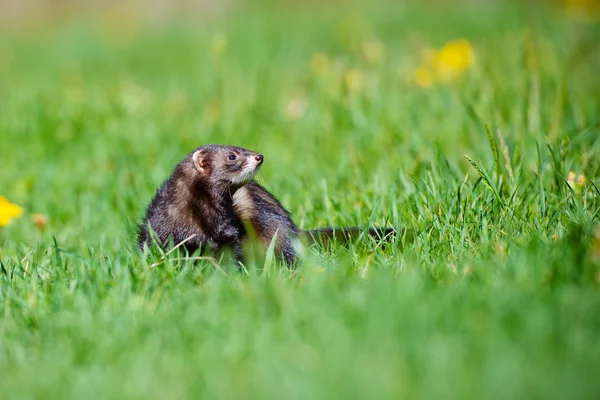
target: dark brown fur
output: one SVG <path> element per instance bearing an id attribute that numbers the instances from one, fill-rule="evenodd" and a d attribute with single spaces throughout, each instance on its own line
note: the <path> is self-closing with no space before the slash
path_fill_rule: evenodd
<path id="1" fill-rule="evenodd" d="M 262 156 L 257 153 L 237 147 L 207 145 L 199 148 L 187 155 L 175 169 L 170 177 L 159 189 L 148 207 L 144 221 L 140 226 L 138 240 L 140 248 L 152 244 L 148 225 L 156 232 L 160 245 L 167 246 L 170 239 L 176 245 L 186 240 L 183 247 L 191 253 L 200 248 L 216 251 L 232 246 L 238 262 L 243 262 L 242 242 L 247 235 L 246 226 L 253 230 L 260 242 L 267 248 L 276 233 L 275 254 L 291 266 L 297 262 L 296 242 L 302 237 L 319 244 L 326 244 L 333 240 L 345 243 L 357 237 L 365 230 L 357 227 L 325 228 L 306 231 L 299 230 L 292 220 L 290 214 L 274 196 L 252 179 L 256 171 L 237 183 L 235 180 L 253 158 L 260 157 L 256 170 L 261 166 Z M 369 235 L 379 239 L 389 239 L 397 232 L 393 229 L 371 228 L 366 231 Z M 236 162 L 230 162 L 227 157 L 236 153 Z"/>
<path id="2" fill-rule="evenodd" d="M 233 209 L 233 194 L 248 181 L 246 180 L 237 181 L 249 167 L 249 163 L 253 162 L 257 164 L 248 180 L 252 178 L 262 162 L 262 155 L 237 147 L 207 145 L 199 148 L 189 154 L 178 164 L 169 178 L 161 185 L 147 210 L 146 215 L 139 229 L 138 244 L 140 248 L 151 244 L 150 227 L 156 234 L 160 245 L 167 247 L 171 239 L 175 245 L 185 242 L 182 247 L 191 253 L 200 248 L 218 251 L 228 247 L 234 250 L 237 261 L 243 262 L 242 246 L 241 242 L 246 233 L 242 222 Z M 235 156 L 235 160 L 228 159 Z"/>

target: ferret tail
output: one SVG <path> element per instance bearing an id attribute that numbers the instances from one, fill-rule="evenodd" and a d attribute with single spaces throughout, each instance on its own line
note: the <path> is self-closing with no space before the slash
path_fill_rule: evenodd
<path id="1" fill-rule="evenodd" d="M 370 228 L 356 227 L 328 227 L 303 231 L 306 237 L 311 241 L 317 244 L 326 245 L 331 242 L 346 244 L 351 241 L 357 240 L 362 234 L 367 234 L 377 240 L 388 242 L 394 241 L 395 238 L 398 232 L 395 228 L 388 228 L 374 227 Z"/>

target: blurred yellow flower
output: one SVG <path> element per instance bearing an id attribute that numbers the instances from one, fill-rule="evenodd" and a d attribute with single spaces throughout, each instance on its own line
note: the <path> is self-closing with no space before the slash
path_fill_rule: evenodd
<path id="1" fill-rule="evenodd" d="M 421 66 L 415 69 L 414 74 L 414 79 L 416 83 L 420 86 L 424 88 L 431 87 L 434 83 L 434 77 L 433 72 L 429 68 Z"/>
<path id="2" fill-rule="evenodd" d="M 364 76 L 362 72 L 355 68 L 353 68 L 346 72 L 344 78 L 345 84 L 348 91 L 353 92 L 361 92 L 363 88 L 364 84 Z"/>
<path id="3" fill-rule="evenodd" d="M 442 82 L 449 82 L 457 78 L 474 63 L 474 52 L 469 42 L 463 39 L 459 39 L 453 41 L 447 42 L 440 50 L 435 58 L 434 67 L 438 79 Z"/>
<path id="4" fill-rule="evenodd" d="M 20 217 L 23 213 L 22 208 L 16 205 L 11 203 L 4 197 L 0 195 L 0 227 L 6 226 L 10 223 L 12 219 Z"/>
<path id="5" fill-rule="evenodd" d="M 367 63 L 374 65 L 380 64 L 385 58 L 385 47 L 380 41 L 374 40 L 373 41 L 365 42 L 362 47 L 362 53 L 363 57 Z"/>
<path id="6" fill-rule="evenodd" d="M 317 52 L 319 53 L 314 54 L 310 62 L 310 65 L 313 72 L 318 75 L 323 75 L 327 73 L 331 70 L 331 62 L 328 56 L 321 52 Z"/>
<path id="7" fill-rule="evenodd" d="M 307 107 L 307 103 L 305 99 L 301 97 L 295 97 L 288 101 L 284 109 L 284 115 L 287 120 L 294 120 L 298 119 L 304 115 L 306 111 Z"/>
<path id="8" fill-rule="evenodd" d="M 567 177 L 567 182 L 571 188 L 576 192 L 574 193 L 580 194 L 584 186 L 586 181 L 586 177 L 582 174 L 577 175 L 574 171 L 570 171 Z"/>
<path id="9" fill-rule="evenodd" d="M 212 53 L 216 56 L 219 57 L 223 55 L 227 48 L 227 38 L 225 34 L 219 33 L 212 36 L 210 44 Z"/>
<path id="10" fill-rule="evenodd" d="M 474 56 L 472 47 L 468 41 L 464 39 L 458 39 L 458 40 L 447 42 L 438 53 L 438 62 L 448 68 L 451 68 L 457 70 L 464 70 L 472 65 Z"/>
<path id="11" fill-rule="evenodd" d="M 420 87 L 431 87 L 435 82 L 444 83 L 449 83 L 454 81 L 473 65 L 474 61 L 474 50 L 468 41 L 464 39 L 457 39 L 446 43 L 441 49 L 426 49 L 421 52 L 422 64 L 413 71 L 414 80 Z"/>
<path id="12" fill-rule="evenodd" d="M 203 117 L 210 123 L 212 123 L 216 121 L 221 115 L 222 108 L 220 100 L 216 99 L 207 104 L 204 108 L 203 113 Z"/>
<path id="13" fill-rule="evenodd" d="M 600 1 L 596 0 L 564 0 L 565 8 L 567 16 L 572 19 L 583 22 L 593 22 L 598 20 L 600 16 Z"/>

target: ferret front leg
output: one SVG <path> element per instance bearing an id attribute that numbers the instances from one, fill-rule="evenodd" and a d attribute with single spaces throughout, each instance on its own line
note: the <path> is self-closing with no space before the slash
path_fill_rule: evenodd
<path id="1" fill-rule="evenodd" d="M 243 248 L 242 243 L 240 239 L 238 239 L 233 242 L 233 248 L 235 256 L 235 259 L 237 266 L 240 271 L 242 271 L 242 267 L 244 263 Z"/>

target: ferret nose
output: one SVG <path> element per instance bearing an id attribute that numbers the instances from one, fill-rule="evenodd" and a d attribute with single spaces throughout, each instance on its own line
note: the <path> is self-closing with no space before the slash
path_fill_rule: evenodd
<path id="1" fill-rule="evenodd" d="M 258 154 L 256 155 L 255 156 L 255 160 L 260 164 L 262 163 L 264 158 L 263 159 L 263 155 L 259 154 Z"/>

